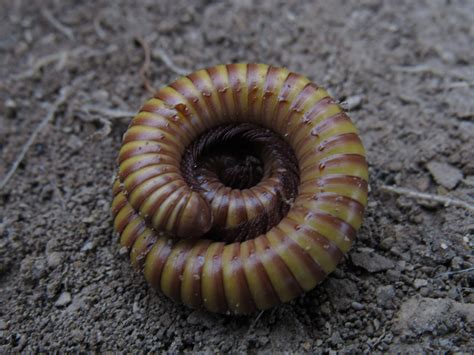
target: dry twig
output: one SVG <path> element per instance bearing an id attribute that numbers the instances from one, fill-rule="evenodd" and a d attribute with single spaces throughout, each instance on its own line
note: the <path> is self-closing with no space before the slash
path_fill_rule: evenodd
<path id="1" fill-rule="evenodd" d="M 463 208 L 469 211 L 474 213 L 474 206 L 465 201 L 459 199 L 446 196 L 442 196 L 423 193 L 417 191 L 413 191 L 408 189 L 394 186 L 382 185 L 381 190 L 394 193 L 412 198 L 426 200 L 441 203 L 446 207 L 450 206 L 454 206 Z"/>
<path id="2" fill-rule="evenodd" d="M 419 64 L 412 66 L 402 66 L 396 65 L 392 67 L 393 70 L 398 72 L 415 74 L 422 73 L 426 73 L 439 76 L 448 77 L 453 77 L 461 82 L 449 83 L 444 87 L 448 88 L 468 87 L 474 85 L 471 78 L 467 77 L 461 73 L 459 73 L 452 71 L 445 71 L 441 69 L 436 68 L 428 64 Z M 466 81 L 467 78 L 470 81 Z"/>
<path id="3" fill-rule="evenodd" d="M 61 89 L 59 97 L 56 100 L 51 106 L 44 117 L 32 133 L 13 163 L 11 167 L 4 177 L 0 183 L 0 190 L 2 190 L 9 181 L 16 171 L 19 165 L 23 160 L 27 152 L 34 142 L 38 135 L 42 130 L 54 117 L 60 106 L 68 99 L 72 92 L 72 87 L 68 87 Z"/>
<path id="4" fill-rule="evenodd" d="M 66 64 L 69 58 L 78 56 L 83 55 L 83 59 L 88 59 L 94 57 L 103 56 L 112 53 L 117 50 L 116 46 L 111 45 L 107 49 L 103 50 L 94 49 L 89 47 L 83 46 L 78 47 L 72 50 L 64 50 L 41 57 L 35 61 L 31 68 L 26 71 L 12 77 L 12 79 L 17 80 L 27 79 L 32 77 L 36 75 L 42 68 L 54 63 L 57 62 L 56 69 L 58 71 L 62 70 Z"/>
<path id="5" fill-rule="evenodd" d="M 382 341 L 386 334 L 386 329 L 385 326 L 382 330 L 382 334 L 377 338 L 375 339 L 374 343 L 370 344 L 369 342 L 369 346 L 371 346 L 371 348 L 374 348 Z"/>
<path id="6" fill-rule="evenodd" d="M 74 55 L 80 52 L 85 49 L 83 47 L 79 47 L 72 51 L 63 50 L 58 52 L 47 55 L 36 60 L 30 69 L 18 75 L 14 76 L 14 79 L 19 80 L 29 78 L 34 76 L 44 67 L 53 63 L 58 62 L 57 67 L 58 71 L 62 69 L 67 60 L 67 56 Z"/>
<path id="7" fill-rule="evenodd" d="M 96 16 L 93 22 L 93 26 L 95 31 L 97 35 L 100 39 L 104 40 L 107 36 L 101 24 L 102 16 L 100 13 L 98 16 Z"/>
<path id="8" fill-rule="evenodd" d="M 256 318 L 253 320 L 244 336 L 244 339 L 248 337 L 248 336 L 255 328 L 258 322 L 265 311 L 266 310 L 261 310 L 263 311 L 260 311 Z"/>
<path id="9" fill-rule="evenodd" d="M 84 105 L 81 109 L 87 113 L 98 113 L 107 116 L 109 119 L 128 118 L 132 117 L 137 113 L 130 111 L 118 109 L 114 109 L 104 108 L 99 106 L 89 105 Z"/>
<path id="10" fill-rule="evenodd" d="M 470 86 L 474 86 L 474 83 L 471 83 L 463 81 L 455 81 L 457 82 L 452 82 L 447 84 L 445 87 L 445 88 L 450 89 L 456 89 L 461 88 L 461 89 L 465 88 L 469 88 Z"/>
<path id="11" fill-rule="evenodd" d="M 152 95 L 156 93 L 156 91 L 150 83 L 148 77 L 148 73 L 151 61 L 151 55 L 149 46 L 147 42 L 144 38 L 138 36 L 137 35 L 136 40 L 142 47 L 144 51 L 144 61 L 139 71 L 141 77 L 143 81 L 145 89 L 151 93 Z"/>
<path id="12" fill-rule="evenodd" d="M 56 29 L 63 34 L 70 40 L 74 40 L 74 35 L 72 30 L 61 23 L 55 18 L 47 8 L 43 6 L 41 12 L 44 18 Z"/>
<path id="13" fill-rule="evenodd" d="M 254 329 L 259 320 L 263 314 L 264 312 L 264 310 L 260 311 L 258 315 L 252 323 L 250 327 L 248 328 L 250 329 Z"/>
<path id="14" fill-rule="evenodd" d="M 78 115 L 79 118 L 84 121 L 87 122 L 97 121 L 102 124 L 102 128 L 93 134 L 91 138 L 97 137 L 101 138 L 105 137 L 109 135 L 111 131 L 112 124 L 111 120 L 116 119 L 125 118 L 129 119 L 135 115 L 136 113 L 129 111 L 118 109 L 111 109 L 93 105 L 85 105 L 76 110 L 83 113 L 87 116 Z"/>
<path id="15" fill-rule="evenodd" d="M 158 56 L 167 67 L 177 74 L 183 76 L 189 74 L 189 70 L 180 67 L 174 64 L 174 63 L 168 55 L 164 50 L 160 48 L 157 48 L 153 50 L 153 54 Z"/>
<path id="16" fill-rule="evenodd" d="M 429 65 L 425 64 L 418 64 L 420 65 L 408 66 L 399 66 L 397 65 L 393 66 L 393 70 L 395 71 L 409 73 L 430 73 L 436 75 L 440 75 L 441 73 L 435 68 Z"/>
<path id="17" fill-rule="evenodd" d="M 439 278 L 439 277 L 455 275 L 455 274 L 468 273 L 472 271 L 474 271 L 474 267 L 470 267 L 470 268 L 454 271 L 445 272 L 437 275 L 436 274 L 435 278 Z"/>

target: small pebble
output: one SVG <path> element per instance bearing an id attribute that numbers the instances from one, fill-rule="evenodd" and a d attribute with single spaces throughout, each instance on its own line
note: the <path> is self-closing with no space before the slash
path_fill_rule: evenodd
<path id="1" fill-rule="evenodd" d="M 437 183 L 442 186 L 450 190 L 454 188 L 458 184 L 460 180 L 462 180 L 463 176 L 462 172 L 458 169 L 449 164 L 432 161 L 427 164 L 427 168 L 430 172 Z"/>
<path id="2" fill-rule="evenodd" d="M 82 252 L 87 251 L 89 251 L 95 248 L 93 247 L 95 246 L 93 242 L 91 241 L 86 242 L 82 247 L 81 250 Z"/>
<path id="3" fill-rule="evenodd" d="M 341 106 L 347 111 L 351 111 L 360 108 L 363 101 L 363 97 L 360 95 L 349 96 L 343 103 L 342 101 Z"/>
<path id="4" fill-rule="evenodd" d="M 302 346 L 306 351 L 309 351 L 311 349 L 311 345 L 310 343 L 306 341 L 306 342 L 303 343 Z"/>
<path id="5" fill-rule="evenodd" d="M 82 221 L 87 224 L 91 224 L 96 220 L 94 216 L 88 216 L 84 218 L 83 217 Z"/>
<path id="6" fill-rule="evenodd" d="M 62 307 L 66 306 L 71 303 L 72 299 L 71 294 L 68 292 L 63 292 L 59 297 L 55 303 L 55 306 L 58 307 Z"/>
<path id="7" fill-rule="evenodd" d="M 11 118 L 15 118 L 17 110 L 17 107 L 16 102 L 11 99 L 7 99 L 4 104 L 6 109 L 6 117 Z"/>
<path id="8" fill-rule="evenodd" d="M 418 288 L 424 287 L 428 285 L 428 281 L 424 279 L 416 279 L 415 278 L 414 283 L 415 288 L 420 289 Z"/>
<path id="9" fill-rule="evenodd" d="M 463 264 L 463 258 L 459 256 L 455 256 L 451 261 L 451 268 L 454 270 L 460 270 L 462 268 Z"/>
<path id="10" fill-rule="evenodd" d="M 388 286 L 382 286 L 378 287 L 376 293 L 377 303 L 382 306 L 386 308 L 391 308 L 395 305 L 394 304 L 393 302 L 396 295 L 396 293 L 394 287 L 390 285 L 386 285 Z"/>
<path id="11" fill-rule="evenodd" d="M 77 152 L 78 151 L 82 148 L 84 143 L 82 141 L 79 137 L 75 135 L 71 135 L 68 140 L 67 145 L 73 152 Z"/>
<path id="12" fill-rule="evenodd" d="M 329 341 L 334 345 L 337 345 L 342 343 L 343 341 L 341 337 L 339 332 L 338 331 L 334 331 L 331 336 Z"/>
<path id="13" fill-rule="evenodd" d="M 429 177 L 421 177 L 421 178 L 417 180 L 416 185 L 418 190 L 422 192 L 423 192 L 427 191 L 430 185 L 430 181 Z"/>
<path id="14" fill-rule="evenodd" d="M 389 162 L 388 169 L 395 172 L 398 171 L 402 170 L 403 166 L 404 165 L 400 162 L 395 161 L 390 163 Z"/>
<path id="15" fill-rule="evenodd" d="M 62 258 L 62 254 L 58 252 L 51 252 L 47 257 L 47 263 L 49 268 L 55 268 L 61 264 Z"/>
<path id="16" fill-rule="evenodd" d="M 358 266 L 366 270 L 371 273 L 378 272 L 394 268 L 395 266 L 393 261 L 385 257 L 374 252 L 374 250 L 369 248 L 359 248 L 359 250 L 352 253 L 351 255 L 351 259 L 354 265 Z"/>

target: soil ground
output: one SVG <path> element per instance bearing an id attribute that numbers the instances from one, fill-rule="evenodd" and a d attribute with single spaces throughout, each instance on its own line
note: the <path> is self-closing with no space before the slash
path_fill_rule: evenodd
<path id="1" fill-rule="evenodd" d="M 474 317 L 474 274 L 472 270 L 474 183 L 474 2 L 466 0 L 402 1 L 178 1 L 2 1 L 0 5 L 0 179 L 4 179 L 17 161 L 17 169 L 0 192 L 0 352 L 73 351 L 84 350 L 175 351 L 356 351 L 453 350 L 474 351 L 472 336 Z M 155 88 L 168 83 L 180 73 L 227 62 L 262 62 L 286 67 L 303 74 L 323 86 L 348 107 L 366 146 L 370 168 L 370 201 L 363 226 L 353 248 L 336 272 L 317 288 L 294 301 L 258 315 L 236 317 L 215 315 L 177 305 L 149 288 L 141 274 L 136 274 L 119 248 L 110 218 L 111 185 L 117 153 L 131 115 L 149 95 L 139 74 L 145 54 L 136 38 L 143 38 L 151 50 L 150 82 Z M 391 191 L 386 185 L 426 194 L 415 198 L 404 190 Z M 23 158 L 22 151 L 34 133 L 33 141 Z"/>

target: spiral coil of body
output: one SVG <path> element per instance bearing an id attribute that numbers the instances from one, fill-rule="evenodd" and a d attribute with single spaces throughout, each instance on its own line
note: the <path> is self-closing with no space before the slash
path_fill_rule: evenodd
<path id="1" fill-rule="evenodd" d="M 284 69 L 260 64 L 229 64 L 201 70 L 179 79 L 158 91 L 154 98 L 148 100 L 132 121 L 124 137 L 118 159 L 119 167 L 113 190 L 112 210 L 115 229 L 120 235 L 120 244 L 129 250 L 132 264 L 143 272 L 148 282 L 169 297 L 192 307 L 203 307 L 214 312 L 248 313 L 288 301 L 313 288 L 333 270 L 350 247 L 361 224 L 366 203 L 368 174 L 364 148 L 350 119 L 327 93 L 304 77 Z"/>

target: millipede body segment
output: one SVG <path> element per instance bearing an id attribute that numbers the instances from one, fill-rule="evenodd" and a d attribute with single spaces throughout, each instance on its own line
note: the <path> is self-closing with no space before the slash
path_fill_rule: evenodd
<path id="1" fill-rule="evenodd" d="M 229 64 L 198 71 L 179 79 L 158 91 L 154 97 L 146 102 L 132 121 L 124 136 L 118 159 L 118 173 L 114 184 L 112 209 L 115 230 L 119 233 L 121 245 L 129 250 L 132 264 L 143 272 L 148 282 L 169 297 L 192 307 L 203 307 L 212 312 L 240 314 L 263 310 L 292 299 L 313 288 L 331 272 L 349 249 L 361 224 L 367 200 L 368 172 L 364 149 L 353 123 L 327 92 L 304 77 L 284 69 L 262 64 Z"/>

